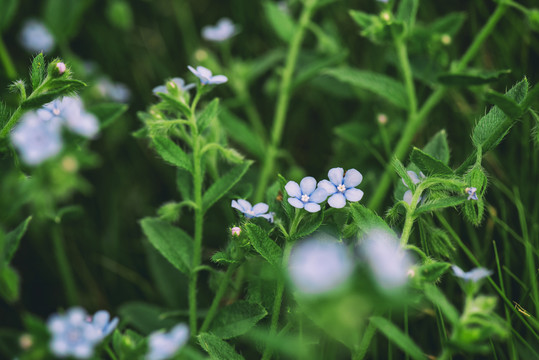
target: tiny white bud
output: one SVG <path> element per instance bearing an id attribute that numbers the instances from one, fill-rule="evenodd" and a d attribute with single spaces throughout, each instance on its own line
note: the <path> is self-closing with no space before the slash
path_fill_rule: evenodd
<path id="1" fill-rule="evenodd" d="M 66 67 L 65 63 L 61 62 L 60 62 L 56 64 L 56 68 L 57 68 L 59 74 L 61 75 L 66 71 Z"/>
<path id="2" fill-rule="evenodd" d="M 237 227 L 233 227 L 232 229 L 231 227 L 231 232 L 232 236 L 240 236 L 241 232 L 241 228 Z"/>

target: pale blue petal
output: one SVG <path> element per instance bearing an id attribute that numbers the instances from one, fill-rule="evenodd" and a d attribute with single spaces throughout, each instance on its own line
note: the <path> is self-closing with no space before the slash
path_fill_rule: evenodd
<path id="1" fill-rule="evenodd" d="M 346 204 L 346 200 L 343 194 L 339 192 L 334 194 L 329 198 L 328 203 L 331 207 L 336 208 L 343 208 Z"/>
<path id="2" fill-rule="evenodd" d="M 100 329 L 103 329 L 108 323 L 110 319 L 110 314 L 107 312 L 109 311 L 102 310 L 98 311 L 97 311 L 93 317 L 92 322 L 94 325 Z"/>
<path id="3" fill-rule="evenodd" d="M 309 176 L 302 179 L 300 183 L 300 187 L 303 194 L 311 196 L 310 195 L 313 193 L 316 188 L 317 183 L 315 179 L 314 178 Z"/>
<path id="4" fill-rule="evenodd" d="M 257 215 L 257 217 L 261 217 L 266 219 L 267 220 L 271 223 L 273 223 L 273 218 L 275 214 L 274 212 L 271 212 L 267 214 L 263 214 Z"/>
<path id="5" fill-rule="evenodd" d="M 202 66 L 198 66 L 197 69 L 198 74 L 203 77 L 206 78 L 210 79 L 212 76 L 212 71 Z"/>
<path id="6" fill-rule="evenodd" d="M 344 171 L 343 168 L 333 168 L 329 170 L 328 175 L 329 180 L 336 186 L 338 186 L 342 184 L 343 180 L 343 175 Z"/>
<path id="7" fill-rule="evenodd" d="M 231 204 L 231 208 L 232 207 L 242 212 L 244 211 L 243 209 L 236 200 L 232 200 Z"/>
<path id="8" fill-rule="evenodd" d="M 198 71 L 196 69 L 189 65 L 188 68 L 192 73 L 198 77 L 199 75 Z"/>
<path id="9" fill-rule="evenodd" d="M 321 208 L 320 205 L 313 202 L 309 202 L 307 203 L 306 203 L 304 208 L 309 212 L 314 213 L 320 211 Z"/>
<path id="10" fill-rule="evenodd" d="M 347 190 L 346 190 L 344 194 L 347 200 L 352 202 L 356 202 L 361 200 L 364 194 L 363 191 L 360 190 L 355 188 L 351 188 Z"/>
<path id="11" fill-rule="evenodd" d="M 225 83 L 229 80 L 228 79 L 226 76 L 222 75 L 217 75 L 210 78 L 210 83 L 213 84 L 220 84 Z"/>
<path id="12" fill-rule="evenodd" d="M 453 265 L 452 268 L 454 275 L 457 277 L 465 279 L 466 277 L 466 273 L 459 267 L 455 265 Z"/>
<path id="13" fill-rule="evenodd" d="M 112 319 L 112 320 L 103 330 L 103 336 L 105 337 L 109 335 L 117 326 L 119 322 L 119 318 L 117 317 L 116 317 Z"/>
<path id="14" fill-rule="evenodd" d="M 55 337 L 50 344 L 51 351 L 52 351 L 54 355 L 56 355 L 60 357 L 65 357 L 68 353 L 70 349 L 69 350 L 69 345 L 66 339 L 62 337 Z"/>
<path id="15" fill-rule="evenodd" d="M 269 206 L 267 204 L 263 203 L 258 203 L 252 207 L 254 208 L 252 209 L 255 215 L 260 215 L 265 213 L 269 210 Z"/>
<path id="16" fill-rule="evenodd" d="M 323 189 L 326 191 L 327 195 L 330 195 L 338 191 L 335 185 L 329 181 L 327 180 L 323 180 L 318 183 L 318 187 Z"/>
<path id="17" fill-rule="evenodd" d="M 413 195 L 411 190 L 407 190 L 409 191 L 406 191 L 403 197 L 403 200 L 410 205 L 411 205 Z"/>
<path id="18" fill-rule="evenodd" d="M 358 171 L 355 169 L 350 169 L 348 170 L 347 170 L 345 175 L 344 178 L 344 184 L 346 188 L 353 188 L 357 186 L 361 183 L 362 179 L 362 174 Z"/>
<path id="19" fill-rule="evenodd" d="M 300 198 L 302 195 L 300 187 L 297 183 L 293 181 L 289 181 L 285 186 L 285 189 L 290 197 L 293 197 Z"/>
<path id="20" fill-rule="evenodd" d="M 300 200 L 294 197 L 290 197 L 289 196 L 288 201 L 293 207 L 299 208 L 303 208 L 304 207 L 304 203 Z"/>
<path id="21" fill-rule="evenodd" d="M 418 184 L 421 181 L 418 176 L 414 171 L 407 171 L 408 174 L 410 178 L 414 184 Z"/>
<path id="22" fill-rule="evenodd" d="M 475 268 L 468 272 L 467 275 L 468 279 L 472 280 L 472 281 L 476 282 L 482 279 L 491 275 L 492 275 L 492 271 L 484 268 Z"/>
<path id="23" fill-rule="evenodd" d="M 91 345 L 91 344 L 85 342 L 83 343 L 78 344 L 72 349 L 72 353 L 75 358 L 82 359 L 86 359 L 90 357 L 93 353 L 93 349 Z"/>
<path id="24" fill-rule="evenodd" d="M 238 199 L 238 201 L 239 205 L 243 208 L 243 212 L 247 212 L 252 210 L 252 206 L 251 203 L 243 199 Z"/>
<path id="25" fill-rule="evenodd" d="M 326 191 L 322 188 L 318 187 L 310 196 L 310 202 L 319 203 L 324 201 L 327 197 L 328 196 Z"/>
<path id="26" fill-rule="evenodd" d="M 157 93 L 168 93 L 168 92 L 165 85 L 160 85 L 158 86 L 153 88 L 152 93 L 155 95 L 157 95 Z"/>

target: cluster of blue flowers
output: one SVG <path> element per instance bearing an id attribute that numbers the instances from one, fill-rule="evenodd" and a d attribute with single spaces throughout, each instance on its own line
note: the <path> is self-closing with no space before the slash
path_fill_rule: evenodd
<path id="1" fill-rule="evenodd" d="M 36 111 L 32 111 L 24 114 L 19 123 L 11 133 L 11 139 L 13 144 L 19 151 L 24 162 L 29 165 L 37 165 L 45 160 L 58 154 L 62 148 L 62 143 L 61 132 L 64 127 L 75 133 L 88 138 L 92 138 L 96 136 L 99 130 L 99 122 L 95 116 L 85 111 L 82 101 L 77 97 L 64 97 L 47 104 Z"/>

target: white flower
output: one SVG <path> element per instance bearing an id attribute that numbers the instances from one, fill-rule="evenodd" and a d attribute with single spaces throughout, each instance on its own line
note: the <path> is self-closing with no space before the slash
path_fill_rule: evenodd
<path id="1" fill-rule="evenodd" d="M 202 37 L 206 40 L 210 41 L 221 42 L 227 40 L 235 35 L 236 35 L 237 31 L 236 27 L 230 19 L 226 18 L 221 18 L 215 26 L 205 26 L 202 30 Z"/>

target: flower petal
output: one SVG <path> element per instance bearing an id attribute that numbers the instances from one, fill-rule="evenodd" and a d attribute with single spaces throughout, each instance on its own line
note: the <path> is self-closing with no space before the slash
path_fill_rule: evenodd
<path id="1" fill-rule="evenodd" d="M 323 202 L 327 197 L 328 196 L 326 190 L 322 188 L 318 187 L 310 196 L 310 202 L 319 203 Z"/>
<path id="2" fill-rule="evenodd" d="M 413 195 L 411 190 L 407 190 L 409 191 L 406 191 L 403 197 L 403 200 L 410 205 L 411 205 Z"/>
<path id="3" fill-rule="evenodd" d="M 336 208 L 343 208 L 346 204 L 346 200 L 343 194 L 339 192 L 334 194 L 329 198 L 328 203 L 331 207 Z"/>
<path id="4" fill-rule="evenodd" d="M 271 223 L 273 223 L 274 219 L 273 220 L 275 213 L 273 212 L 271 212 L 267 214 L 261 214 L 256 216 L 258 217 L 262 217 L 269 221 Z"/>
<path id="5" fill-rule="evenodd" d="M 327 180 L 323 180 L 318 183 L 318 187 L 323 189 L 326 191 L 327 195 L 330 195 L 338 191 L 335 185 L 329 181 Z"/>
<path id="6" fill-rule="evenodd" d="M 459 267 L 455 265 L 453 265 L 452 268 L 453 271 L 455 276 L 460 278 L 467 279 L 466 273 Z"/>
<path id="7" fill-rule="evenodd" d="M 251 203 L 243 199 L 238 199 L 238 201 L 239 205 L 244 209 L 241 211 L 246 212 L 252 210 L 252 206 Z"/>
<path id="8" fill-rule="evenodd" d="M 307 203 L 306 203 L 304 208 L 309 212 L 314 213 L 320 211 L 321 208 L 320 205 L 313 202 L 309 202 Z"/>
<path id="9" fill-rule="evenodd" d="M 302 179 L 300 183 L 300 186 L 302 193 L 309 196 L 315 191 L 317 183 L 314 177 L 309 176 Z"/>
<path id="10" fill-rule="evenodd" d="M 290 197 L 300 198 L 302 194 L 301 191 L 300 187 L 297 183 L 293 181 L 289 181 L 285 186 L 285 189 Z"/>
<path id="11" fill-rule="evenodd" d="M 243 212 L 243 209 L 236 200 L 232 200 L 231 205 L 231 207 L 236 209 L 242 212 Z"/>
<path id="12" fill-rule="evenodd" d="M 269 206 L 267 204 L 263 203 L 258 203 L 252 207 L 254 208 L 252 209 L 255 215 L 260 215 L 265 213 L 269 210 Z"/>
<path id="13" fill-rule="evenodd" d="M 110 315 L 108 311 L 102 310 L 100 310 L 95 313 L 92 320 L 93 325 L 99 327 L 97 328 L 103 329 L 108 323 L 110 319 Z"/>
<path id="14" fill-rule="evenodd" d="M 344 194 L 344 195 L 348 201 L 355 202 L 360 201 L 362 198 L 364 194 L 363 191 L 360 190 L 355 188 L 351 188 L 347 190 L 346 190 Z"/>
<path id="15" fill-rule="evenodd" d="M 199 74 L 197 70 L 191 66 L 189 64 L 188 68 L 194 75 L 199 76 Z"/>
<path id="16" fill-rule="evenodd" d="M 357 186 L 361 183 L 362 179 L 362 174 L 358 171 L 355 169 L 350 169 L 348 170 L 347 170 L 345 175 L 344 178 L 344 184 L 346 188 L 353 188 Z"/>
<path id="17" fill-rule="evenodd" d="M 288 201 L 293 207 L 299 208 L 303 208 L 304 207 L 304 203 L 300 200 L 294 197 L 290 197 L 289 196 Z"/>
<path id="18" fill-rule="evenodd" d="M 418 184 L 421 181 L 418 176 L 414 171 L 407 171 L 408 174 L 410 178 L 414 184 Z"/>
<path id="19" fill-rule="evenodd" d="M 328 175 L 329 180 L 336 186 L 341 185 L 343 181 L 343 175 L 344 171 L 343 168 L 333 168 L 329 170 Z"/>
<path id="20" fill-rule="evenodd" d="M 212 76 L 212 71 L 202 66 L 198 66 L 197 68 L 197 72 L 198 72 L 200 76 L 210 79 Z"/>
<path id="21" fill-rule="evenodd" d="M 226 76 L 222 75 L 217 75 L 210 78 L 210 83 L 213 84 L 220 84 L 225 83 L 229 80 L 228 79 Z"/>
<path id="22" fill-rule="evenodd" d="M 157 95 L 157 93 L 168 93 L 166 86 L 162 85 L 160 85 L 153 88 L 152 93 L 155 95 Z"/>

